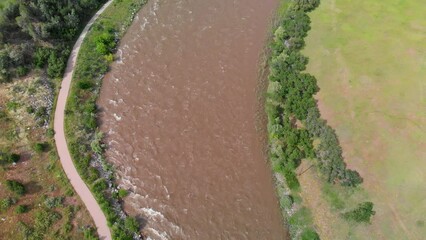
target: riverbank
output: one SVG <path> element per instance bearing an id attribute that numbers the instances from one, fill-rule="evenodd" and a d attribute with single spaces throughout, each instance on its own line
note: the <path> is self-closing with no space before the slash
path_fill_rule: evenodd
<path id="1" fill-rule="evenodd" d="M 126 195 L 125 191 L 117 189 L 114 179 L 114 173 L 112 167 L 103 159 L 103 152 L 102 135 L 97 131 L 96 100 L 98 96 L 103 76 L 108 70 L 108 66 L 113 60 L 113 54 L 116 44 L 124 33 L 138 11 L 146 2 L 145 0 L 125 0 L 121 1 L 115 1 L 101 14 L 88 33 L 80 48 L 80 53 L 76 60 L 75 71 L 71 81 L 69 94 L 65 109 L 65 136 L 67 140 L 69 152 L 80 175 L 92 192 L 106 217 L 106 221 L 111 229 L 113 239 L 134 238 L 141 238 L 138 232 L 139 226 L 135 218 L 128 217 L 121 208 L 120 198 Z"/>
<path id="2" fill-rule="evenodd" d="M 333 129 L 321 118 L 314 96 L 319 90 L 315 77 L 305 72 L 308 58 L 300 54 L 305 45 L 304 39 L 310 29 L 310 18 L 307 14 L 318 7 L 319 1 L 314 0 L 310 1 L 284 1 L 278 11 L 268 54 L 269 77 L 269 83 L 266 100 L 266 110 L 268 118 L 269 152 L 272 165 L 276 176 L 277 188 L 283 213 L 288 225 L 292 239 L 319 239 L 318 230 L 313 218 L 311 208 L 312 206 L 303 201 L 303 197 L 310 185 L 300 185 L 299 178 L 311 168 L 321 177 L 311 178 L 320 181 L 319 185 L 324 186 L 320 198 L 324 197 L 330 201 L 336 201 L 340 204 L 334 213 L 337 217 L 353 223 L 358 222 L 369 223 L 374 211 L 372 211 L 372 203 L 364 201 L 369 198 L 359 196 L 362 191 L 359 186 L 363 180 L 357 172 L 346 167 L 339 142 Z M 336 206 L 332 205 L 327 211 Z M 306 178 L 302 178 L 306 184 Z"/>
<path id="3" fill-rule="evenodd" d="M 104 11 L 112 2 L 112 0 L 104 4 L 100 10 L 93 16 L 81 33 L 74 46 L 71 52 L 71 55 L 68 61 L 64 77 L 62 81 L 56 104 L 54 121 L 55 143 L 62 166 L 71 184 L 87 208 L 95 223 L 99 237 L 108 240 L 112 239 L 110 231 L 104 214 L 87 186 L 81 178 L 74 165 L 68 150 L 64 129 L 65 107 L 68 97 L 71 82 L 77 58 L 78 57 L 81 45 L 84 40 L 87 33 L 100 14 L 102 14 Z"/>

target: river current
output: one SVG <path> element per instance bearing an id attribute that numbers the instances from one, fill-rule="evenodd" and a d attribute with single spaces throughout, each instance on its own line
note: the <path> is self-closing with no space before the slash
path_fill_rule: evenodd
<path id="1" fill-rule="evenodd" d="M 130 190 L 130 195 L 125 198 L 125 210 L 131 214 L 139 217 L 144 223 L 143 233 L 150 239 L 198 239 L 202 240 L 233 239 L 288 239 L 281 215 L 270 168 L 265 151 L 264 132 L 256 130 L 259 102 L 256 90 L 259 85 L 258 70 L 260 53 L 264 45 L 272 14 L 278 3 L 273 0 L 151 0 L 140 12 L 122 40 L 117 53 L 117 58 L 104 80 L 98 104 L 101 109 L 101 128 L 105 132 L 108 145 L 107 159 L 116 166 L 119 185 Z"/>

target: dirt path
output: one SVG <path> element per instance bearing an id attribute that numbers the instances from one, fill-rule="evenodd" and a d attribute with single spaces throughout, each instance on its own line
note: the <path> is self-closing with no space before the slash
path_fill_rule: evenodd
<path id="1" fill-rule="evenodd" d="M 64 131 L 64 113 L 71 82 L 75 67 L 78 53 L 82 43 L 87 33 L 91 26 L 101 13 L 111 4 L 113 0 L 110 0 L 93 16 L 82 32 L 74 46 L 66 68 L 58 98 L 55 114 L 54 122 L 55 138 L 56 145 L 62 166 L 73 187 L 84 203 L 95 223 L 100 239 L 104 240 L 108 240 L 112 239 L 110 231 L 108 227 L 106 218 L 100 207 L 89 189 L 83 181 L 77 171 L 70 155 L 66 141 Z"/>

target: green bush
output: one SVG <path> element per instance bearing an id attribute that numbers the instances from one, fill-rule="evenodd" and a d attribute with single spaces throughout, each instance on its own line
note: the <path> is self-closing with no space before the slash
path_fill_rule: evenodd
<path id="1" fill-rule="evenodd" d="M 44 68 L 45 64 L 46 65 L 49 58 L 51 52 L 50 49 L 42 47 L 39 48 L 38 47 L 34 54 L 33 58 L 34 64 L 37 68 Z"/>
<path id="2" fill-rule="evenodd" d="M 26 190 L 23 184 L 15 180 L 6 180 L 6 185 L 9 190 L 21 196 L 25 194 L 26 192 Z"/>
<path id="3" fill-rule="evenodd" d="M 106 30 L 95 39 L 96 47 L 96 51 L 101 54 L 104 55 L 108 55 L 112 52 L 116 45 L 114 34 L 114 31 L 112 30 Z"/>
<path id="4" fill-rule="evenodd" d="M 5 211 L 11 207 L 12 205 L 16 204 L 17 200 L 15 198 L 7 197 L 9 198 L 1 199 L 0 202 L 0 209 L 1 211 Z"/>
<path id="5" fill-rule="evenodd" d="M 95 229 L 94 229 L 90 227 L 91 228 L 86 228 L 83 230 L 84 238 L 86 240 L 98 240 L 98 238 L 96 234 Z"/>
<path id="6" fill-rule="evenodd" d="M 45 152 L 49 149 L 49 143 L 45 142 L 41 142 L 43 143 L 36 143 L 33 145 L 33 149 L 36 153 L 40 153 Z"/>
<path id="7" fill-rule="evenodd" d="M 3 165 L 9 164 L 16 163 L 20 160 L 20 156 L 19 154 L 11 153 L 1 152 L 0 150 L 0 164 Z"/>
<path id="8" fill-rule="evenodd" d="M 310 228 L 308 228 L 304 230 L 301 235 L 301 240 L 320 240 L 320 238 L 317 232 L 314 230 Z"/>
<path id="9" fill-rule="evenodd" d="M 136 219 L 137 218 L 131 217 L 127 217 L 125 221 L 125 228 L 130 231 L 133 232 L 138 232 L 139 230 L 139 224 Z"/>
<path id="10" fill-rule="evenodd" d="M 26 67 L 20 66 L 16 68 L 15 73 L 16 71 L 16 76 L 18 77 L 22 77 L 26 75 L 27 75 L 27 74 L 30 70 Z"/>
<path id="11" fill-rule="evenodd" d="M 124 189 L 119 189 L 118 191 L 118 195 L 120 198 L 124 198 L 125 197 L 128 195 L 128 191 Z"/>
<path id="12" fill-rule="evenodd" d="M 58 197 L 47 197 L 44 202 L 45 206 L 50 209 L 58 207 L 62 207 L 63 205 L 64 197 L 60 197 L 62 196 Z"/>
<path id="13" fill-rule="evenodd" d="M 353 221 L 361 223 L 361 222 L 370 223 L 370 221 L 371 217 L 375 215 L 375 211 L 372 210 L 374 206 L 372 202 L 364 202 L 359 204 L 356 208 L 350 211 L 343 213 L 343 216 L 346 220 Z"/>
<path id="14" fill-rule="evenodd" d="M 6 106 L 9 111 L 16 111 L 20 105 L 19 104 L 19 103 L 12 101 L 8 102 L 7 101 Z"/>
<path id="15" fill-rule="evenodd" d="M 15 208 L 15 213 L 19 214 L 26 213 L 28 210 L 28 206 L 26 205 L 20 205 Z"/>
<path id="16" fill-rule="evenodd" d="M 298 191 L 300 188 L 300 184 L 297 178 L 295 171 L 289 168 L 284 168 L 284 169 L 283 173 L 286 180 L 286 182 L 289 188 L 294 191 Z"/>
<path id="17" fill-rule="evenodd" d="M 52 78 L 58 78 L 62 77 L 62 75 L 65 69 L 66 65 L 66 63 L 64 59 L 59 56 L 58 55 L 55 51 L 52 51 L 48 59 L 48 65 L 47 72 L 49 77 Z"/>

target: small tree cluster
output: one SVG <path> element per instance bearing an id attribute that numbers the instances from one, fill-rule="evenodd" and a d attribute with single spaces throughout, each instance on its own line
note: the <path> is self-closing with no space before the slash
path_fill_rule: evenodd
<path id="1" fill-rule="evenodd" d="M 335 132 L 331 127 L 327 125 L 325 121 L 321 119 L 317 108 L 310 108 L 305 123 L 307 129 L 314 138 L 319 139 L 319 145 L 315 148 L 315 153 L 318 160 L 318 165 L 320 170 L 326 178 L 328 182 L 340 182 L 341 185 L 348 186 L 356 186 L 363 182 L 363 180 L 357 171 L 347 169 L 347 168 L 342 155 L 342 150 L 337 136 Z"/>
<path id="2" fill-rule="evenodd" d="M 0 151 L 0 165 L 4 165 L 9 164 L 16 163 L 20 160 L 20 156 L 19 154 L 6 152 Z"/>
<path id="3" fill-rule="evenodd" d="M 48 63 L 48 73 L 50 77 L 57 77 L 62 75 L 69 52 L 63 52 L 64 46 L 74 39 L 80 28 L 83 20 L 85 19 L 106 0 L 65 1 L 49 0 L 36 0 L 32 1 L 22 0 L 16 0 L 11 3 L 0 12 L 0 82 L 8 81 L 12 77 L 26 75 L 29 70 L 34 66 L 38 68 L 42 68 Z"/>
<path id="4" fill-rule="evenodd" d="M 371 217 L 375 215 L 375 211 L 373 209 L 373 203 L 371 202 L 364 202 L 359 204 L 356 208 L 350 211 L 343 213 L 343 217 L 348 220 L 357 222 L 361 223 L 362 222 L 366 223 L 370 223 Z"/>
<path id="5" fill-rule="evenodd" d="M 23 196 L 26 192 L 26 190 L 23 184 L 18 181 L 14 180 L 6 180 L 6 185 L 9 190 L 21 196 L 22 194 Z"/>

